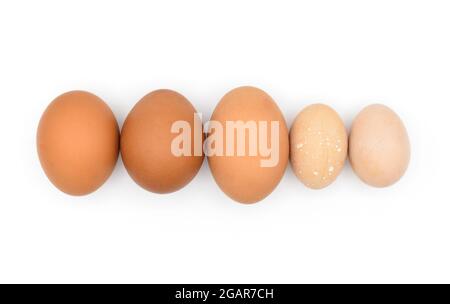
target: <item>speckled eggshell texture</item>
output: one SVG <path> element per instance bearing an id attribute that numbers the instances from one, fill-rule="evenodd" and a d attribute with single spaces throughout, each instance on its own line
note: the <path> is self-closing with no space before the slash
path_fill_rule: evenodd
<path id="1" fill-rule="evenodd" d="M 314 189 L 321 189 L 331 184 L 337 177 L 344 166 L 347 155 L 347 149 L 348 145 L 346 129 L 342 120 L 339 116 L 333 109 L 326 105 L 320 104 L 315 104 L 307 107 L 299 113 L 292 126 L 290 134 L 290 158 L 293 170 L 298 179 L 308 187 Z"/>

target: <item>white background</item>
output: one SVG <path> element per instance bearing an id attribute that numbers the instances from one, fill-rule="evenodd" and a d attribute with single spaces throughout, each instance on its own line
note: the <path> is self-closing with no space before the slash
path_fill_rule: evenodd
<path id="1" fill-rule="evenodd" d="M 449 118 L 450 114 L 450 5 L 448 1 L 415 0 L 341 1 L 194 1 L 33 1 L 7 0 L 0 3 L 0 252 L 0 282 L 123 283 L 217 283 L 450 282 Z M 388 189 L 373 189 L 359 181 L 348 165 L 336 182 L 326 189 L 318 191 L 308 190 L 296 179 L 290 169 L 275 192 L 261 203 L 250 206 L 239 205 L 227 198 L 214 183 L 206 163 L 193 182 L 177 193 L 161 196 L 144 191 L 131 180 L 120 161 L 112 177 L 98 192 L 86 197 L 74 198 L 60 192 L 50 184 L 40 167 L 35 146 L 35 133 L 40 116 L 50 101 L 63 92 L 75 89 L 89 90 L 109 102 L 121 125 L 131 107 L 143 96 L 154 89 L 169 88 L 184 94 L 208 119 L 219 99 L 229 90 L 240 85 L 253 85 L 264 89 L 276 100 L 289 123 L 304 106 L 317 102 L 327 103 L 340 113 L 349 128 L 352 119 L 365 105 L 375 102 L 387 104 L 401 116 L 409 132 L 412 146 L 412 159 L 408 172 L 398 184 Z"/>

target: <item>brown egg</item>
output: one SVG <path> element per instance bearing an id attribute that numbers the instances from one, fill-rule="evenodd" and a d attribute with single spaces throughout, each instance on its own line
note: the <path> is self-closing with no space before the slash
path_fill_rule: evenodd
<path id="1" fill-rule="evenodd" d="M 121 153 L 124 164 L 128 172 L 135 182 L 148 191 L 159 193 L 168 193 L 176 191 L 188 184 L 195 176 L 201 167 L 204 157 L 202 149 L 203 133 L 202 122 L 191 103 L 182 95 L 176 92 L 168 90 L 157 90 L 143 97 L 135 106 L 129 114 L 122 129 L 121 138 Z M 175 126 L 180 123 L 180 130 Z M 179 150 L 185 150 L 183 154 Z M 183 135 L 185 140 L 182 144 Z"/>
<path id="2" fill-rule="evenodd" d="M 348 143 L 346 130 L 343 121 L 335 111 L 328 106 L 321 104 L 315 104 L 307 107 L 299 113 L 291 129 L 290 136 L 290 155 L 292 167 L 297 177 L 308 187 L 314 189 L 321 189 L 331 184 L 337 177 L 344 166 L 347 155 L 347 147 Z"/>
<path id="3" fill-rule="evenodd" d="M 75 91 L 61 95 L 50 104 L 44 113 L 40 121 L 37 134 L 37 148 L 41 164 L 46 174 L 52 183 L 63 192 L 72 195 L 85 195 L 95 191 L 106 181 L 111 174 L 117 161 L 119 149 L 119 129 L 115 118 L 109 107 L 98 97 L 87 92 Z"/>
<path id="4" fill-rule="evenodd" d="M 288 130 L 283 116 L 277 105 L 268 94 L 261 90 L 253 87 L 241 87 L 231 91 L 225 95 L 215 109 L 210 122 L 208 136 L 205 143 L 205 150 L 208 156 L 209 165 L 212 173 L 219 187 L 230 197 L 238 202 L 248 204 L 257 202 L 268 196 L 278 185 L 285 171 L 288 162 L 289 148 Z"/>
<path id="5" fill-rule="evenodd" d="M 349 147 L 349 158 L 354 171 L 364 182 L 372 186 L 379 187 L 384 187 L 392 185 L 402 177 L 408 166 L 410 158 L 410 146 L 407 132 L 400 118 L 390 109 L 383 105 L 375 104 L 367 107 L 358 114 L 353 123 L 350 136 Z"/>

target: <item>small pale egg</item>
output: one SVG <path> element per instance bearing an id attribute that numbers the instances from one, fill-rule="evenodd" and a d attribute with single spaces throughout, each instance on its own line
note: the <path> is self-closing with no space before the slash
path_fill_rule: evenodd
<path id="1" fill-rule="evenodd" d="M 398 115 L 389 108 L 383 105 L 377 104 L 373 104 L 363 109 L 354 120 L 351 130 L 349 144 L 349 159 L 355 173 L 366 183 L 375 187 L 387 187 L 397 182 L 404 174 L 407 169 L 410 158 L 410 145 L 408 135 L 405 127 Z"/>
<path id="2" fill-rule="evenodd" d="M 131 111 L 124 122 L 121 135 L 121 153 L 124 164 L 129 174 L 136 183 L 146 190 L 157 193 L 168 193 L 176 191 L 184 187 L 196 176 L 204 160 L 204 155 L 202 150 L 203 132 L 201 120 L 192 104 L 182 94 L 169 90 L 157 90 L 147 95 L 140 100 Z"/>
<path id="3" fill-rule="evenodd" d="M 55 99 L 47 108 L 40 121 L 37 134 L 37 148 L 41 164 L 47 176 L 54 185 L 62 191 L 71 195 L 85 195 L 95 191 L 106 181 L 111 174 L 117 162 L 119 150 L 119 128 L 113 113 L 105 102 L 98 97 L 90 93 L 81 91 L 72 91 L 64 94 Z"/>
<path id="4" fill-rule="evenodd" d="M 229 92 L 223 97 L 215 109 L 211 119 L 211 125 L 215 128 L 210 128 L 208 134 L 205 145 L 208 156 L 209 167 L 215 180 L 224 193 L 236 201 L 245 204 L 255 203 L 265 198 L 276 188 L 283 176 L 288 163 L 289 147 L 288 129 L 284 117 L 277 105 L 269 95 L 262 90 L 252 87 L 240 87 Z"/>
<path id="5" fill-rule="evenodd" d="M 290 144 L 291 142 L 290 156 L 292 167 L 294 172 L 300 181 L 304 183 L 307 187 L 314 189 L 321 189 L 331 184 L 337 177 L 344 166 L 347 155 L 347 133 L 343 121 L 335 111 L 328 106 L 321 104 L 315 104 L 307 107 L 299 113 L 292 126 L 290 134 Z"/>

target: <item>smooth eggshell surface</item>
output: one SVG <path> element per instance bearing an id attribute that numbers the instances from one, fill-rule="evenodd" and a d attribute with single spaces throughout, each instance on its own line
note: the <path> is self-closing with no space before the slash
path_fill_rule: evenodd
<path id="1" fill-rule="evenodd" d="M 123 126 L 121 136 L 121 153 L 124 164 L 128 172 L 134 181 L 146 190 L 157 193 L 168 193 L 176 191 L 188 184 L 195 177 L 201 166 L 204 158 L 201 147 L 203 138 L 202 122 L 193 115 L 197 112 L 192 105 L 185 97 L 178 93 L 170 90 L 157 90 L 143 97 L 135 106 L 129 114 Z M 188 122 L 191 131 L 190 135 L 191 155 L 184 155 L 178 156 L 172 153 L 172 142 L 179 133 L 172 133 L 172 125 L 178 121 Z M 200 156 L 195 156 L 195 119 L 200 133 Z"/>
<path id="2" fill-rule="evenodd" d="M 335 111 L 328 106 L 321 104 L 315 104 L 307 107 L 299 113 L 291 128 L 290 137 L 290 157 L 293 170 L 298 179 L 308 187 L 314 189 L 321 189 L 331 184 L 337 177 L 344 166 L 347 155 L 347 149 L 348 143 L 346 130 L 343 121 Z"/>
<path id="3" fill-rule="evenodd" d="M 98 97 L 90 93 L 79 91 L 75 91 L 61 95 L 50 104 L 42 116 L 39 125 L 37 135 L 37 148 L 41 164 L 46 174 L 52 183 L 63 192 L 72 195 L 86 195 L 98 189 L 108 178 L 111 174 L 117 161 L 119 149 L 119 129 L 115 118 L 109 107 Z"/>
<path id="4" fill-rule="evenodd" d="M 224 96 L 214 110 L 211 120 L 218 122 L 223 126 L 226 133 L 231 131 L 226 129 L 226 122 L 255 122 L 258 127 L 258 134 L 262 134 L 259 122 L 267 122 L 269 127 L 272 122 L 279 125 L 279 129 L 273 138 L 279 148 L 279 155 L 274 166 L 267 167 L 261 166 L 263 160 L 271 158 L 262 154 L 260 149 L 253 155 L 249 153 L 249 132 L 244 140 L 247 152 L 244 156 L 234 153 L 234 155 L 208 156 L 209 165 L 215 180 L 224 193 L 238 202 L 248 204 L 255 203 L 267 197 L 278 185 L 285 171 L 288 162 L 289 152 L 289 145 L 288 130 L 283 116 L 279 108 L 270 96 L 262 90 L 252 87 L 241 87 L 231 91 Z M 271 132 L 269 130 L 264 138 L 267 143 L 271 143 Z M 237 136 L 233 145 L 237 146 Z"/>
<path id="5" fill-rule="evenodd" d="M 392 185 L 400 179 L 404 174 L 408 166 L 410 158 L 410 145 L 407 132 L 400 118 L 389 108 L 383 105 L 375 104 L 363 109 L 354 120 L 351 130 L 349 145 L 349 156 L 351 164 L 356 174 L 367 184 L 377 187 L 384 187 Z"/>

